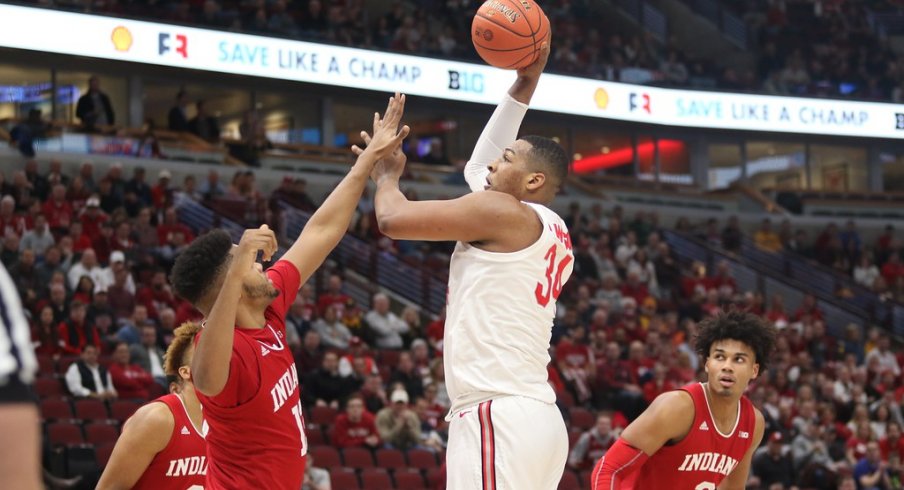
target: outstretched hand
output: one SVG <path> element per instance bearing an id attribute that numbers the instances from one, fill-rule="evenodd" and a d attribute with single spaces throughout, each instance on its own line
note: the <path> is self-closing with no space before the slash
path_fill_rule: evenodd
<path id="1" fill-rule="evenodd" d="M 379 113 L 374 113 L 373 130 L 372 136 L 363 130 L 361 134 L 366 146 L 365 150 L 354 144 L 351 149 L 354 153 L 359 156 L 366 152 L 372 152 L 378 161 L 387 156 L 400 146 L 404 138 L 408 136 L 410 129 L 407 125 L 399 126 L 403 114 L 406 97 L 397 93 L 390 98 L 386 110 L 381 118 Z"/>
<path id="2" fill-rule="evenodd" d="M 531 64 L 517 70 L 518 77 L 524 77 L 534 79 L 538 79 L 543 72 L 547 63 L 551 49 L 552 34 L 550 33 L 546 39 L 542 42 L 538 56 L 538 58 Z"/>
<path id="3" fill-rule="evenodd" d="M 263 261 L 269 261 L 278 249 L 278 243 L 274 232 L 267 225 L 263 225 L 257 229 L 247 229 L 243 234 L 236 249 L 233 253 L 232 263 L 230 267 L 230 272 L 235 271 L 236 274 L 242 275 L 256 263 L 258 251 L 263 252 Z"/>

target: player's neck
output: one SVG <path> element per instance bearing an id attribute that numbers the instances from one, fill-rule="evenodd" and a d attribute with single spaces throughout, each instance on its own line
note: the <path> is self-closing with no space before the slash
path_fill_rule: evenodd
<path id="1" fill-rule="evenodd" d="M 267 323 L 264 314 L 267 307 L 259 308 L 257 304 L 249 304 L 241 302 L 238 307 L 236 313 L 236 325 L 242 328 L 251 329 L 263 329 Z"/>
<path id="2" fill-rule="evenodd" d="M 705 387 L 706 395 L 712 417 L 721 426 L 726 426 L 733 427 L 738 413 L 740 396 L 725 396 L 717 394 L 711 387 L 709 383 L 705 383 Z"/>
<path id="3" fill-rule="evenodd" d="M 196 430 L 200 431 L 202 427 L 203 421 L 201 406 L 199 401 L 191 384 L 186 383 L 182 388 L 179 395 L 182 399 L 187 411 L 189 417 L 196 429 Z"/>

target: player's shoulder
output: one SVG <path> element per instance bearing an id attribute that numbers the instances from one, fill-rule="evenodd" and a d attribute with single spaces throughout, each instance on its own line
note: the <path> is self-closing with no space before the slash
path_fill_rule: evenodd
<path id="1" fill-rule="evenodd" d="M 122 431 L 129 429 L 150 433 L 156 433 L 164 430 L 167 435 L 175 423 L 175 418 L 171 409 L 161 398 L 146 404 L 138 409 L 126 422 Z"/>
<path id="2" fill-rule="evenodd" d="M 657 396 L 651 404 L 650 408 L 656 407 L 657 411 L 662 411 L 666 413 L 682 413 L 690 411 L 693 416 L 695 403 L 691 394 L 686 389 L 675 389 L 677 390 L 668 391 Z"/>

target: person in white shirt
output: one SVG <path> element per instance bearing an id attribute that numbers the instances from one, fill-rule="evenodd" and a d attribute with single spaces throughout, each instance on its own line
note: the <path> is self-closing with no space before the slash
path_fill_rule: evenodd
<path id="1" fill-rule="evenodd" d="M 115 278 L 116 272 L 125 268 L 125 254 L 121 251 L 117 250 L 110 253 L 109 266 L 101 269 L 101 282 L 97 283 L 98 289 L 108 289 L 115 284 Z M 124 289 L 134 296 L 136 293 L 136 287 L 132 275 L 129 273 L 126 277 Z"/>
<path id="2" fill-rule="evenodd" d="M 901 373 L 901 369 L 898 363 L 897 358 L 894 353 L 890 350 L 891 342 L 888 334 L 882 334 L 879 338 L 878 345 L 866 355 L 866 365 L 869 366 L 872 358 L 877 358 L 880 371 L 885 370 L 891 371 L 897 378 Z"/>
<path id="3" fill-rule="evenodd" d="M 549 348 L 556 301 L 575 264 L 571 240 L 565 221 L 548 207 L 564 184 L 572 159 L 555 140 L 539 136 L 516 136 L 550 53 L 545 41 L 536 62 L 517 71 L 517 78 L 483 130 L 463 174 L 472 192 L 454 200 L 410 201 L 398 187 L 406 160 L 400 149 L 376 164 L 372 177 L 376 183 L 375 210 L 380 231 L 394 240 L 458 241 L 450 263 L 447 310 L 443 348 L 446 384 L 452 404 L 446 420 L 450 422 L 447 458 L 447 489 L 504 488 L 551 490 L 557 488 L 567 460 L 568 438 L 562 415 L 555 405 L 556 395 L 548 381 Z"/>
<path id="4" fill-rule="evenodd" d="M 76 289 L 82 276 L 88 276 L 94 281 L 95 285 L 105 283 L 105 277 L 104 270 L 98 265 L 96 254 L 93 249 L 89 248 L 83 251 L 79 262 L 73 265 L 70 269 L 67 275 L 67 279 L 71 290 Z"/>
<path id="5" fill-rule="evenodd" d="M 383 349 L 401 349 L 403 346 L 403 340 L 401 334 L 408 333 L 409 329 L 408 325 L 397 316 L 390 311 L 390 302 L 388 296 L 383 293 L 378 293 L 373 296 L 373 309 L 365 315 L 364 320 L 370 328 L 375 334 L 375 342 L 377 347 Z"/>
<path id="6" fill-rule="evenodd" d="M 162 386 L 167 386 L 166 376 L 164 371 L 163 352 L 157 343 L 157 328 L 152 325 L 145 325 L 141 327 L 141 339 L 140 343 L 131 345 L 130 350 L 130 356 L 133 363 L 138 365 L 152 376 L 156 382 Z"/>
<path id="7" fill-rule="evenodd" d="M 98 350 L 93 344 L 87 344 L 83 349 L 80 360 L 70 365 L 65 375 L 66 384 L 70 392 L 77 397 L 86 397 L 104 400 L 117 398 L 117 394 L 112 382 L 112 378 L 106 368 L 98 363 Z"/>

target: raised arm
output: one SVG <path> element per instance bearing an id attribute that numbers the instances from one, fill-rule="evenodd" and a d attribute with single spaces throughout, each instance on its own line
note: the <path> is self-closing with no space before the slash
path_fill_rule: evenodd
<path id="1" fill-rule="evenodd" d="M 223 284 L 207 318 L 206 326 L 197 344 L 192 361 L 192 376 L 195 389 L 208 396 L 216 396 L 222 391 L 228 379 L 233 346 L 237 308 L 243 292 L 243 278 L 249 269 L 257 265 L 256 259 L 259 251 L 263 252 L 264 259 L 268 261 L 277 249 L 276 237 L 271 229 L 264 225 L 257 229 L 251 229 L 245 231 L 237 247 L 233 250 L 230 264 Z"/>
<path id="2" fill-rule="evenodd" d="M 464 171 L 465 178 L 472 192 L 483 191 L 488 172 L 487 166 L 502 155 L 503 150 L 515 141 L 530 101 L 535 91 L 549 55 L 549 46 L 548 41 L 541 48 L 540 55 L 535 63 L 519 70 L 517 78 L 494 112 L 480 136 Z"/>
<path id="3" fill-rule="evenodd" d="M 281 259 L 293 262 L 300 274 L 300 284 L 304 284 L 339 242 L 346 232 L 375 163 L 401 145 L 402 140 L 408 135 L 409 129 L 406 125 L 399 129 L 399 124 L 404 111 L 405 96 L 397 94 L 390 100 L 382 119 L 378 114 L 374 114 L 373 136 L 366 138 L 369 142 L 365 150 L 355 152 L 359 155 L 353 167 L 314 214 L 304 228 L 297 240 Z"/>
<path id="4" fill-rule="evenodd" d="M 600 490 L 612 488 L 622 488 L 620 483 L 632 481 L 648 458 L 660 449 L 666 442 L 685 436 L 692 424 L 695 414 L 693 401 L 689 394 L 683 391 L 674 391 L 665 393 L 656 398 L 647 410 L 643 413 L 622 432 L 621 436 L 595 467 L 591 478 L 592 490 Z"/>

